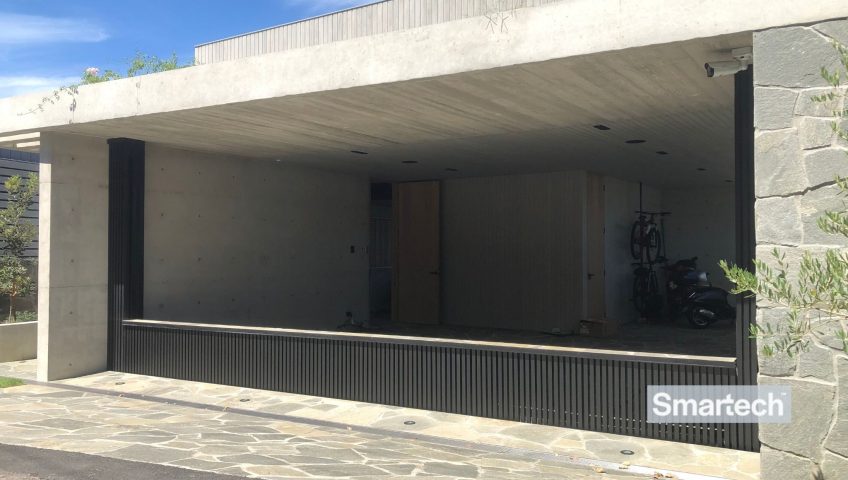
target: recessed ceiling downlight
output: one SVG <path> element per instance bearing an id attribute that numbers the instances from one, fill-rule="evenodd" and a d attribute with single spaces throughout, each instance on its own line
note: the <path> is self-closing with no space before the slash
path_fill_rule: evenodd
<path id="1" fill-rule="evenodd" d="M 417 164 L 420 162 L 413 160 L 405 160 L 407 161 L 402 161 L 403 164 Z"/>
<path id="2" fill-rule="evenodd" d="M 445 170 L 449 172 L 458 172 L 459 170 L 455 168 L 446 168 Z"/>
<path id="3" fill-rule="evenodd" d="M 646 143 L 646 140 L 642 139 L 630 139 L 632 140 L 628 140 L 624 143 L 631 144 L 641 144 Z"/>
<path id="4" fill-rule="evenodd" d="M 707 171 L 707 169 L 702 167 L 700 167 L 696 169 L 699 170 L 697 171 L 703 172 Z"/>
<path id="5" fill-rule="evenodd" d="M 659 155 L 669 155 L 669 152 L 661 150 L 656 152 Z"/>
<path id="6" fill-rule="evenodd" d="M 352 150 L 349 152 L 354 154 L 361 155 L 368 155 L 369 153 L 364 151 L 358 150 Z"/>
<path id="7" fill-rule="evenodd" d="M 605 125 L 601 124 L 597 124 L 592 127 L 598 130 L 605 131 L 611 130 L 611 128 Z"/>

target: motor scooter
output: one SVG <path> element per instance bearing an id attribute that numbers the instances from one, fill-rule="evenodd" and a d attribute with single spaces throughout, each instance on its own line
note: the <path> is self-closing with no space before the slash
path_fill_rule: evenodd
<path id="1" fill-rule="evenodd" d="M 680 314 L 684 315 L 692 326 L 699 329 L 706 328 L 717 321 L 729 319 L 735 321 L 736 315 L 736 310 L 728 301 L 729 292 L 723 289 L 712 285 L 706 272 L 697 270 L 697 257 L 681 260 L 664 268 L 668 274 L 667 289 L 670 315 Z"/>

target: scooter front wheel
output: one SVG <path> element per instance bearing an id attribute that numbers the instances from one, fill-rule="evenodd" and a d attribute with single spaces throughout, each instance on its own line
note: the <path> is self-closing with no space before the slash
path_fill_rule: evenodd
<path id="1" fill-rule="evenodd" d="M 705 309 L 696 307 L 690 310 L 688 316 L 688 320 L 693 327 L 697 329 L 704 329 L 710 326 L 715 320 L 715 313 Z"/>

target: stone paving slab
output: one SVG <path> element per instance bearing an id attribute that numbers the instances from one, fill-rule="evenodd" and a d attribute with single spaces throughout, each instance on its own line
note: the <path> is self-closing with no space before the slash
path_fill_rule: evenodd
<path id="1" fill-rule="evenodd" d="M 240 477 L 223 475 L 165 466 L 123 461 L 112 458 L 83 454 L 5 445 L 0 444 L 0 479 L 5 480 L 172 480 L 238 480 Z"/>
<path id="2" fill-rule="evenodd" d="M 35 360 L 29 360 L 25 361 L 0 363 L 0 377 L 4 377 L 15 378 L 23 380 L 36 380 L 36 368 L 37 364 Z"/>
<path id="3" fill-rule="evenodd" d="M 452 450 L 441 445 L 338 429 L 310 426 L 288 422 L 262 421 L 250 416 L 113 396 L 84 393 L 74 396 L 52 395 L 64 391 L 50 386 L 26 385 L 0 391 L 0 443 L 70 452 L 91 453 L 111 458 L 164 465 L 223 474 L 272 479 L 297 478 L 475 478 L 594 479 L 603 478 L 623 480 L 635 478 L 624 471 L 600 474 L 587 467 L 472 449 Z M 25 418 L 28 411 L 49 412 L 48 418 Z M 133 420 L 143 413 L 148 417 L 142 425 Z"/>
<path id="4" fill-rule="evenodd" d="M 736 480 L 755 480 L 759 478 L 759 454 L 695 445 L 498 420 L 325 398 L 111 372 L 60 382 L 70 385 L 143 395 L 151 395 L 172 400 L 194 402 L 236 409 L 279 414 L 304 419 L 330 421 L 365 427 L 375 427 L 403 433 L 412 432 L 441 438 L 551 453 L 560 455 L 614 462 L 627 462 L 652 468 L 721 477 Z M 632 450 L 633 456 L 622 455 L 621 450 Z M 407 425 L 410 420 L 416 424 Z"/>
<path id="5" fill-rule="evenodd" d="M 632 463 L 654 469 L 679 471 L 738 480 L 753 480 L 759 477 L 759 454 L 654 440 L 605 434 L 348 401 L 111 372 L 107 372 L 57 383 L 75 387 L 94 388 L 118 394 L 153 396 L 171 401 L 206 404 L 217 408 L 278 415 L 295 422 L 280 422 L 259 418 L 248 419 L 228 413 L 219 413 L 217 425 L 183 423 L 173 410 L 144 408 L 136 400 L 120 399 L 109 409 L 116 414 L 108 426 L 66 431 L 54 437 L 59 440 L 86 435 L 92 440 L 85 451 L 98 452 L 107 451 L 101 436 L 108 436 L 108 443 L 116 441 L 162 447 L 164 437 L 168 447 L 195 451 L 190 458 L 174 460 L 174 464 L 208 466 L 209 461 L 227 465 L 223 468 L 242 470 L 242 474 L 262 475 L 284 465 L 247 464 L 250 469 L 218 457 L 254 454 L 280 459 L 279 454 L 298 456 L 305 466 L 319 458 L 355 463 L 357 457 L 338 453 L 368 442 L 347 431 L 323 432 L 320 439 L 315 437 L 316 427 L 296 421 L 328 421 L 355 427 L 376 428 L 402 435 L 412 432 L 431 438 L 477 443 L 490 448 L 498 446 L 582 459 Z M 369 445 L 369 463 L 401 477 L 410 465 L 415 465 L 415 476 L 431 475 L 420 467 L 427 459 L 461 463 L 468 452 L 442 445 L 420 446 L 413 452 L 402 438 L 393 448 Z M 48 402 L 32 404 L 27 411 L 6 411 L 0 421 L 15 425 L 16 436 L 36 440 L 51 436 L 31 423 L 60 417 L 67 411 Z M 30 386 L 39 398 L 58 400 L 80 412 L 97 413 L 99 405 L 82 392 Z M 512 465 L 502 457 L 480 456 L 475 465 L 486 468 L 487 475 L 499 475 L 502 468 L 518 475 L 518 465 L 528 465 L 528 458 L 515 458 Z M 35 361 L 0 364 L 0 376 L 35 377 Z M 554 471 L 562 466 L 539 464 L 531 475 Z M 633 456 L 621 455 L 623 449 L 635 451 Z M 159 428 L 160 423 L 168 424 L 168 429 Z M 5 400 L 0 395 L 0 410 Z"/>

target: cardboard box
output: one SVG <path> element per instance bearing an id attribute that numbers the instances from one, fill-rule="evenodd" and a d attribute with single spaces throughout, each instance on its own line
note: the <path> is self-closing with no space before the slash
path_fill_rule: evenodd
<path id="1" fill-rule="evenodd" d="M 609 337 L 614 336 L 617 332 L 617 324 L 606 320 L 596 320 L 590 319 L 581 321 L 579 332 L 582 335 L 593 337 Z"/>

